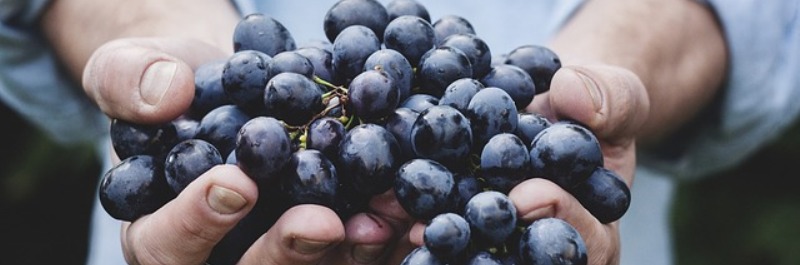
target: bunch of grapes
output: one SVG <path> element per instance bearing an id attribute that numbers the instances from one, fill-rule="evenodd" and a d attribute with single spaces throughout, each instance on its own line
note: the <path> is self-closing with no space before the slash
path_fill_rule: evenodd
<path id="1" fill-rule="evenodd" d="M 630 201 L 629 189 L 617 174 L 603 167 L 603 158 L 598 140 L 588 128 L 574 121 L 551 121 L 538 114 L 524 111 L 535 95 L 548 91 L 551 78 L 561 66 L 558 56 L 543 45 L 523 45 L 501 56 L 494 56 L 467 19 L 456 15 L 446 15 L 433 22 L 424 6 L 412 0 L 393 0 L 385 6 L 374 0 L 339 0 L 325 13 L 324 28 L 327 40 L 297 47 L 289 30 L 271 16 L 258 13 L 247 15 L 236 25 L 233 36 L 234 54 L 225 59 L 205 63 L 195 70 L 195 96 L 187 113 L 164 124 L 140 124 L 114 119 L 110 128 L 113 147 L 121 162 L 104 175 L 99 194 L 103 208 L 114 218 L 131 222 L 163 206 L 200 175 L 218 164 L 235 164 L 258 184 L 260 196 L 255 208 L 214 248 L 209 264 L 232 264 L 286 209 L 299 204 L 320 204 L 334 210 L 343 221 L 356 213 L 368 211 L 367 202 L 373 196 L 392 190 L 405 211 L 411 216 L 426 223 L 424 245 L 409 253 L 403 264 L 587 264 L 585 242 L 573 227 L 559 218 L 545 218 L 527 224 L 518 219 L 516 209 L 506 194 L 516 185 L 530 178 L 547 178 L 571 193 L 603 223 L 614 222 L 626 212 Z"/>

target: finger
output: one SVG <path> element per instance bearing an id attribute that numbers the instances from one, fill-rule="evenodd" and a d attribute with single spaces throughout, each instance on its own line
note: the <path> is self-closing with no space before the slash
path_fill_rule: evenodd
<path id="1" fill-rule="evenodd" d="M 177 197 L 155 212 L 123 227 L 122 239 L 127 261 L 134 264 L 200 264 L 207 258 L 215 244 L 247 214 L 256 202 L 258 194 L 256 186 L 243 172 L 234 166 L 223 165 L 214 167 L 187 186 Z"/>
<path id="2" fill-rule="evenodd" d="M 361 265 L 384 264 L 394 240 L 397 238 L 392 226 L 384 219 L 374 214 L 364 213 L 359 213 L 350 218 L 346 223 L 345 228 L 346 237 L 344 241 L 325 264 L 357 264 Z"/>
<path id="3" fill-rule="evenodd" d="M 409 231 L 409 238 L 411 243 L 416 246 L 420 246 L 424 245 L 424 232 L 426 225 L 420 222 L 418 222 L 413 225 Z"/>
<path id="4" fill-rule="evenodd" d="M 374 213 L 390 223 L 397 233 L 404 233 L 415 220 L 406 212 L 397 199 L 394 192 L 394 188 L 381 194 L 374 196 L 369 203 L 369 207 Z"/>
<path id="5" fill-rule="evenodd" d="M 517 209 L 519 220 L 525 223 L 529 223 L 542 218 L 553 217 L 562 219 L 571 224 L 580 234 L 586 244 L 590 260 L 589 264 L 613 264 L 608 261 L 618 256 L 619 236 L 617 232 L 617 221 L 606 225 L 601 223 L 584 208 L 574 197 L 554 183 L 545 179 L 534 178 L 520 184 L 510 191 L 509 196 Z"/>
<path id="6" fill-rule="evenodd" d="M 277 265 L 296 264 L 300 265 L 307 264 L 317 264 L 345 238 L 343 225 L 336 214 L 328 208 L 323 206 L 307 204 L 293 207 L 286 211 L 270 229 L 252 245 L 242 257 L 239 264 L 256 264 Z"/>
<path id="7" fill-rule="evenodd" d="M 588 65 L 584 66 L 567 66 L 560 69 L 553 78 L 548 97 L 552 114 L 558 119 L 568 118 L 589 126 L 599 137 L 609 141 L 631 141 L 648 117 L 649 105 L 649 100 L 643 84 L 637 76 L 631 72 L 622 68 L 604 65 Z"/>
<path id="8" fill-rule="evenodd" d="M 177 117 L 187 110 L 194 96 L 194 76 L 192 70 L 202 63 L 215 59 L 224 58 L 224 52 L 203 42 L 188 39 L 166 38 L 139 38 L 137 39 L 120 39 L 105 44 L 94 52 L 87 63 L 82 80 L 85 92 L 110 117 L 141 123 L 156 123 L 169 121 Z"/>

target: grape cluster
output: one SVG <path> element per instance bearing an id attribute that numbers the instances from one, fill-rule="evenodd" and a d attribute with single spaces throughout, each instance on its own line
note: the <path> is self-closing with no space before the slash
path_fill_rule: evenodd
<path id="1" fill-rule="evenodd" d="M 556 53 L 541 45 L 524 45 L 495 58 L 466 18 L 456 15 L 443 16 L 433 22 L 424 6 L 413 0 L 392 0 L 385 6 L 374 0 L 339 0 L 325 13 L 324 29 L 327 40 L 297 46 L 289 30 L 272 17 L 260 13 L 248 14 L 236 25 L 233 37 L 234 54 L 223 60 L 207 62 L 195 70 L 195 98 L 186 114 L 164 124 L 138 124 L 115 118 L 110 128 L 113 147 L 121 162 L 105 173 L 99 194 L 103 208 L 114 218 L 131 222 L 156 210 L 181 192 L 192 181 L 217 164 L 235 164 L 258 184 L 260 196 L 255 208 L 215 247 L 208 264 L 232 264 L 287 208 L 300 204 L 321 204 L 335 211 L 342 220 L 368 209 L 366 202 L 373 196 L 393 190 L 404 211 L 427 224 L 424 233 L 425 245 L 410 252 L 402 264 L 587 264 L 585 243 L 573 227 L 559 218 L 544 218 L 528 224 L 518 220 L 516 209 L 506 194 L 516 185 L 530 178 L 547 178 L 574 195 L 602 223 L 614 222 L 626 212 L 630 201 L 630 190 L 616 173 L 603 167 L 603 158 L 598 140 L 588 128 L 574 121 L 552 121 L 524 109 L 536 95 L 548 91 L 553 74 L 562 66 Z"/>

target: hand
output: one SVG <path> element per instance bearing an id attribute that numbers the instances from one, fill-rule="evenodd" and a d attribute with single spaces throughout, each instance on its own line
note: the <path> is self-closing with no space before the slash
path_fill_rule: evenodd
<path id="1" fill-rule="evenodd" d="M 193 97 L 194 81 L 192 70 L 203 62 L 224 57 L 224 52 L 200 42 L 185 39 L 165 38 L 118 39 L 102 46 L 89 59 L 83 76 L 84 90 L 108 116 L 144 123 L 166 122 L 184 113 Z M 286 211 L 272 227 L 253 244 L 241 259 L 240 264 L 376 264 L 397 263 L 411 250 L 407 240 L 398 240 L 406 235 L 411 219 L 400 207 L 390 190 L 385 194 L 377 196 L 369 203 L 374 212 L 357 214 L 343 224 L 333 211 L 327 208 L 313 205 L 300 205 Z M 216 166 L 192 183 L 173 200 L 152 214 L 122 225 L 122 239 L 126 260 L 133 264 L 202 264 L 215 246 L 253 207 L 258 197 L 257 185 L 236 166 Z"/>

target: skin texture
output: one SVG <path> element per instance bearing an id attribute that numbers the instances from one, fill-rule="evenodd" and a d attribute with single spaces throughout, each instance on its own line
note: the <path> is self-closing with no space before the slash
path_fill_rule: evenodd
<path id="1" fill-rule="evenodd" d="M 548 45 L 563 58 L 564 67 L 555 74 L 549 92 L 536 96 L 528 109 L 545 114 L 551 120 L 571 118 L 589 126 L 601 140 L 606 167 L 619 173 L 630 187 L 633 183 L 637 142 L 644 144 L 656 141 L 692 117 L 713 97 L 724 76 L 727 57 L 720 29 L 708 9 L 691 1 L 635 0 L 593 0 L 588 2 Z M 54 1 L 42 18 L 43 32 L 75 80 L 82 83 L 86 93 L 109 117 L 144 123 L 164 122 L 174 119 L 187 109 L 193 96 L 193 69 L 205 62 L 232 54 L 230 35 L 239 18 L 229 1 L 218 0 L 132 1 L 110 0 Z M 409 231 L 413 220 L 399 206 L 393 192 L 389 191 L 374 198 L 370 203 L 373 213 L 356 215 L 342 224 L 329 209 L 304 204 L 291 209 L 251 247 L 242 260 L 243 264 L 342 264 L 397 264 L 417 245 L 422 245 L 422 225 L 418 223 Z M 255 184 L 235 166 L 221 165 L 202 175 L 174 200 L 152 214 L 122 226 L 122 242 L 128 262 L 132 264 L 201 264 L 213 245 L 251 209 L 258 196 Z M 542 179 L 532 179 L 518 185 L 509 194 L 517 209 L 519 218 L 528 222 L 545 217 L 560 217 L 576 227 L 586 242 L 591 264 L 618 264 L 620 254 L 618 223 L 601 224 L 570 195 L 553 183 Z"/>

